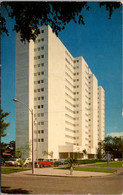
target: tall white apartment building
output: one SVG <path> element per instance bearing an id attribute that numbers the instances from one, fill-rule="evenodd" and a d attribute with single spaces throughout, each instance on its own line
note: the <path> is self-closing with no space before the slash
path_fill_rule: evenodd
<path id="1" fill-rule="evenodd" d="M 51 157 L 55 159 L 71 157 L 78 158 L 84 158 L 84 149 L 87 153 L 86 157 L 91 158 L 95 157 L 98 144 L 99 141 L 104 139 L 105 127 L 105 94 L 104 89 L 100 86 L 98 86 L 98 80 L 92 72 L 83 57 L 78 57 L 74 58 L 55 34 L 54 34 L 49 26 L 40 27 L 40 33 L 35 42 L 31 41 L 27 44 L 20 43 L 20 36 L 16 34 L 16 98 L 26 104 L 29 108 L 34 110 L 34 124 L 35 158 L 51 158 L 50 153 L 54 155 Z M 30 145 L 32 137 L 32 133 L 31 124 L 32 124 L 30 111 L 20 103 L 16 103 L 16 149 L 27 144 Z"/>

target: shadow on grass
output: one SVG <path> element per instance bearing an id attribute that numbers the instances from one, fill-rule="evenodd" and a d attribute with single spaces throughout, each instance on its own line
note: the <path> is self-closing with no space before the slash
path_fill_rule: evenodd
<path id="1" fill-rule="evenodd" d="M 10 189 L 10 187 L 9 187 L 3 186 L 5 187 L 1 187 L 1 191 L 2 193 L 11 194 L 30 194 L 30 192 L 26 190 L 20 189 L 22 188 L 14 189 Z"/>

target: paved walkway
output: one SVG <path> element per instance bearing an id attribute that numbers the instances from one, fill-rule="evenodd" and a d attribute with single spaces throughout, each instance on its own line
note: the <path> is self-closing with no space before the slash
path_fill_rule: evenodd
<path id="1" fill-rule="evenodd" d="M 102 176 L 107 176 L 112 174 L 110 173 L 94 172 L 80 171 L 72 171 L 72 175 L 70 174 L 70 170 L 59 169 L 49 168 L 35 168 L 34 173 L 34 175 L 49 176 L 54 176 L 69 177 L 87 177 Z M 19 176 L 24 175 L 32 175 L 32 170 L 29 170 L 20 172 L 14 173 L 11 174 L 21 175 Z"/>

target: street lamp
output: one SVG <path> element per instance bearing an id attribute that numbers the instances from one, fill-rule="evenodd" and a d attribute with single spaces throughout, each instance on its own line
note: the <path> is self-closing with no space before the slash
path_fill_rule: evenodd
<path id="1" fill-rule="evenodd" d="M 38 165 L 38 119 L 36 117 L 34 123 L 36 126 L 36 159 Z"/>
<path id="2" fill-rule="evenodd" d="M 31 112 L 32 118 L 32 174 L 34 174 L 34 137 L 33 124 L 33 109 L 30 109 L 26 104 L 21 101 L 17 99 L 13 99 L 13 100 L 15 103 L 19 102 L 27 107 L 30 112 Z"/>

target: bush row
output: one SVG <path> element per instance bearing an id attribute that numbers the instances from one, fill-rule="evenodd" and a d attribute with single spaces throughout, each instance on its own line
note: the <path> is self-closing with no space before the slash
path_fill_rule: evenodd
<path id="1" fill-rule="evenodd" d="M 73 163 L 78 164 L 89 164 L 99 162 L 106 162 L 106 160 L 102 160 L 94 159 L 86 159 L 82 160 L 74 160 Z"/>

